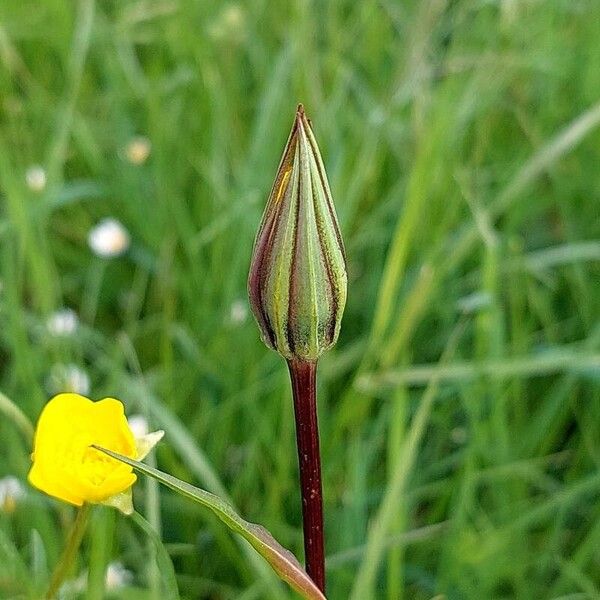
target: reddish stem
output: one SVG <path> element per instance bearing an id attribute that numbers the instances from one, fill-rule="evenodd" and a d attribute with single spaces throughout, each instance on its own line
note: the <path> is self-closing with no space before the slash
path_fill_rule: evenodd
<path id="1" fill-rule="evenodd" d="M 302 501 L 306 571 L 321 591 L 325 592 L 324 545 L 321 470 L 316 403 L 316 378 L 317 362 L 289 360 L 288 364 L 292 386 L 294 403 Z"/>

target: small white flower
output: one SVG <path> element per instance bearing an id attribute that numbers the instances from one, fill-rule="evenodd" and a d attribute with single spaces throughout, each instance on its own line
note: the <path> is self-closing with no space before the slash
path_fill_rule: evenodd
<path id="1" fill-rule="evenodd" d="M 149 139 L 140 135 L 130 141 L 125 150 L 125 156 L 129 162 L 135 165 L 141 165 L 146 161 L 151 151 L 151 143 Z"/>
<path id="2" fill-rule="evenodd" d="M 459 311 L 466 314 L 476 313 L 489 307 L 492 302 L 492 298 L 488 292 L 477 291 L 461 298 L 457 301 L 456 305 Z"/>
<path id="3" fill-rule="evenodd" d="M 93 252 L 97 255 L 104 258 L 110 258 L 118 256 L 122 254 L 128 249 L 130 241 L 129 235 L 126 229 L 118 220 L 111 218 L 106 218 L 96 225 L 88 234 L 88 243 Z"/>
<path id="4" fill-rule="evenodd" d="M 121 562 L 112 562 L 107 565 L 105 576 L 105 585 L 106 591 L 114 591 L 127 585 L 133 581 L 133 574 L 128 570 L 124 566 Z M 88 571 L 83 571 L 78 577 L 67 580 L 61 587 L 58 596 L 60 600 L 66 600 L 80 594 L 85 591 L 88 585 Z"/>
<path id="5" fill-rule="evenodd" d="M 224 8 L 221 19 L 222 18 L 225 25 L 232 29 L 238 29 L 242 27 L 244 23 L 244 13 L 242 8 L 237 4 L 230 4 Z"/>
<path id="6" fill-rule="evenodd" d="M 46 186 L 47 177 L 44 168 L 39 165 L 33 165 L 27 169 L 25 176 L 27 185 L 29 189 L 35 192 L 39 192 L 43 191 Z"/>
<path id="7" fill-rule="evenodd" d="M 239 43 L 243 41 L 246 36 L 245 15 L 243 9 L 237 4 L 229 4 L 223 8 L 221 12 L 209 28 L 209 34 L 214 38 L 220 40 L 228 40 L 234 43 Z"/>
<path id="8" fill-rule="evenodd" d="M 13 476 L 6 476 L 0 480 L 0 511 L 7 513 L 12 513 L 15 509 L 17 504 L 25 495 L 25 488 L 19 479 Z"/>
<path id="9" fill-rule="evenodd" d="M 73 334 L 77 329 L 79 322 L 77 314 L 72 309 L 64 308 L 53 313 L 48 319 L 46 325 L 49 333 L 54 336 L 68 336 Z"/>
<path id="10" fill-rule="evenodd" d="M 52 367 L 47 384 L 50 392 L 54 394 L 64 392 L 68 392 L 77 393 L 83 395 L 88 395 L 90 388 L 90 380 L 88 374 L 78 366 L 74 364 L 57 364 Z"/>
<path id="11" fill-rule="evenodd" d="M 87 587 L 87 572 L 83 572 L 77 577 L 66 580 L 61 586 L 57 595 L 58 600 L 68 600 L 85 591 Z"/>
<path id="12" fill-rule="evenodd" d="M 131 430 L 135 438 L 139 438 L 143 437 L 147 435 L 149 431 L 149 426 L 146 417 L 140 414 L 135 414 L 128 417 L 128 423 Z"/>
<path id="13" fill-rule="evenodd" d="M 111 562 L 107 567 L 105 579 L 106 590 L 114 590 L 123 587 L 131 582 L 133 578 L 133 576 L 131 572 L 125 568 L 123 564 L 119 562 Z"/>
<path id="14" fill-rule="evenodd" d="M 230 309 L 230 313 L 229 317 L 232 324 L 237 325 L 243 324 L 246 320 L 248 316 L 248 306 L 246 300 L 238 299 L 233 302 Z"/>
<path id="15" fill-rule="evenodd" d="M 450 435 L 452 440 L 456 445 L 460 445 L 464 444 L 467 440 L 468 435 L 467 430 L 463 427 L 458 427 L 452 428 Z"/>

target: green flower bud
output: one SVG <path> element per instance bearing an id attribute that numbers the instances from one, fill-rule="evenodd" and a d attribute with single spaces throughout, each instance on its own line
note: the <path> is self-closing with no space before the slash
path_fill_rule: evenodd
<path id="1" fill-rule="evenodd" d="M 250 304 L 265 343 L 289 360 L 314 361 L 337 340 L 347 293 L 347 278 L 344 249 L 330 190 L 321 156 L 308 119 L 299 104 L 295 118 L 261 222 L 255 242 L 248 282 Z"/>

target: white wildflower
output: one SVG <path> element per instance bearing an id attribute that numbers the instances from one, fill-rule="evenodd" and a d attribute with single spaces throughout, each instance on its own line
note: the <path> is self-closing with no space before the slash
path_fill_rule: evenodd
<path id="1" fill-rule="evenodd" d="M 134 414 L 127 418 L 129 426 L 135 438 L 139 438 L 143 437 L 148 434 L 149 430 L 148 422 L 145 416 L 140 414 Z"/>
<path id="2" fill-rule="evenodd" d="M 245 15 L 242 7 L 237 4 L 226 5 L 216 19 L 209 28 L 209 34 L 214 38 L 218 40 L 228 40 L 234 43 L 239 43 L 243 41 L 246 36 Z"/>
<path id="3" fill-rule="evenodd" d="M 482 291 L 478 291 L 461 298 L 457 301 L 456 305 L 459 311 L 466 314 L 470 314 L 478 312 L 489 307 L 492 302 L 492 297 L 488 292 Z"/>
<path id="4" fill-rule="evenodd" d="M 247 301 L 240 299 L 236 299 L 232 304 L 230 310 L 230 316 L 229 314 L 230 322 L 234 325 L 239 325 L 243 324 L 246 320 L 248 316 L 248 306 Z"/>
<path id="5" fill-rule="evenodd" d="M 107 565 L 105 576 L 105 587 L 107 592 L 115 591 L 132 582 L 134 575 L 119 562 L 112 562 Z M 88 572 L 83 570 L 78 577 L 67 580 L 61 587 L 58 596 L 60 600 L 66 600 L 75 596 L 79 597 L 86 589 L 88 585 Z"/>
<path id="6" fill-rule="evenodd" d="M 25 488 L 19 479 L 13 476 L 6 476 L 0 480 L 0 511 L 7 513 L 12 513 L 15 509 L 18 503 L 25 495 Z"/>
<path id="7" fill-rule="evenodd" d="M 88 374 L 81 368 L 74 364 L 57 364 L 52 367 L 47 384 L 50 392 L 54 394 L 64 392 L 68 392 L 77 393 L 83 395 L 87 395 L 90 390 L 90 380 Z"/>
<path id="8" fill-rule="evenodd" d="M 139 136 L 132 139 L 127 146 L 125 150 L 125 156 L 129 162 L 135 165 L 141 165 L 146 161 L 151 151 L 151 143 L 149 139 L 143 136 Z"/>
<path id="9" fill-rule="evenodd" d="M 450 433 L 450 436 L 453 442 L 457 445 L 461 445 L 466 442 L 468 437 L 467 430 L 463 427 L 458 426 L 452 429 Z"/>
<path id="10" fill-rule="evenodd" d="M 244 12 L 242 8 L 239 4 L 230 4 L 224 8 L 221 18 L 222 18 L 224 23 L 229 29 L 233 30 L 237 30 L 241 28 L 244 24 L 245 17 L 244 16 Z"/>
<path id="11" fill-rule="evenodd" d="M 29 189 L 35 192 L 39 192 L 43 191 L 46 186 L 47 178 L 45 169 L 39 165 L 33 165 L 27 169 L 25 176 L 27 185 Z"/>
<path id="12" fill-rule="evenodd" d="M 71 308 L 64 308 L 53 313 L 48 319 L 46 325 L 49 333 L 54 336 L 68 336 L 73 334 L 77 329 L 79 322 L 77 314 Z"/>
<path id="13" fill-rule="evenodd" d="M 105 583 L 107 591 L 118 589 L 127 585 L 132 581 L 133 577 L 132 573 L 124 567 L 123 563 L 117 562 L 111 562 L 107 567 L 105 579 Z"/>
<path id="14" fill-rule="evenodd" d="M 88 234 L 88 242 L 90 247 L 95 254 L 104 258 L 110 258 L 118 256 L 122 254 L 128 249 L 130 242 L 130 238 L 128 233 L 124 226 L 117 220 L 112 218 L 106 218 L 96 225 Z"/>

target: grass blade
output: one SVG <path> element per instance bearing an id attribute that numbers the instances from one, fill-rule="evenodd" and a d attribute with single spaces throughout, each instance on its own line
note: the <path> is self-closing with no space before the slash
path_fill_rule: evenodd
<path id="1" fill-rule="evenodd" d="M 174 568 L 170 558 L 163 545 L 160 537 L 151 524 L 143 516 L 136 512 L 131 515 L 132 520 L 145 532 L 155 549 L 157 565 L 159 566 L 161 577 L 163 581 L 166 595 L 166 600 L 180 600 Z"/>

